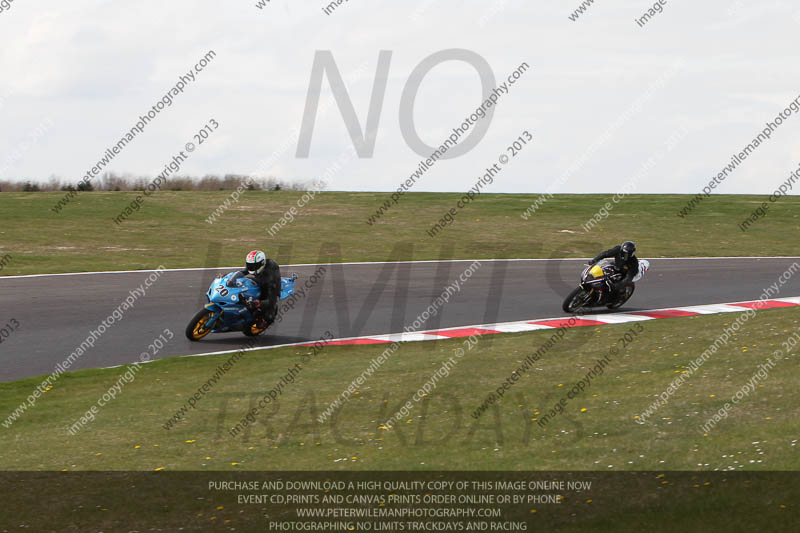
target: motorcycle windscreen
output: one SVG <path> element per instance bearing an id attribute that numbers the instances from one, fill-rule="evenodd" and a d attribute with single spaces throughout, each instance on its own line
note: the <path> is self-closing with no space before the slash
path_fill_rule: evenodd
<path id="1" fill-rule="evenodd" d="M 227 279 L 226 284 L 228 288 L 235 288 L 240 286 L 239 279 L 244 276 L 241 271 L 237 271 Z"/>

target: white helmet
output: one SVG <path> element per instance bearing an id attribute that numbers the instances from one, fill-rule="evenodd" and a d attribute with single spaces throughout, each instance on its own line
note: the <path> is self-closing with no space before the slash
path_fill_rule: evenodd
<path id="1" fill-rule="evenodd" d="M 266 265 L 266 257 L 263 251 L 257 250 L 253 250 L 247 255 L 246 260 L 246 268 L 249 274 L 260 274 L 264 269 Z"/>

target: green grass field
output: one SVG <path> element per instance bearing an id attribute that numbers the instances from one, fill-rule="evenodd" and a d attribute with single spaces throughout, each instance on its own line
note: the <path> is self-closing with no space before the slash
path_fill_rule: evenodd
<path id="1" fill-rule="evenodd" d="M 376 346 L 327 347 L 306 364 L 276 403 L 268 405 L 249 428 L 233 438 L 227 431 L 310 350 L 303 348 L 284 348 L 249 353 L 169 431 L 163 425 L 229 356 L 161 360 L 144 366 L 114 401 L 99 410 L 95 420 L 72 436 L 65 431 L 116 381 L 125 369 L 87 370 L 66 374 L 12 428 L 0 430 L 1 468 L 11 470 L 434 470 L 720 470 L 798 470 L 797 448 L 800 395 L 795 383 L 800 361 L 796 353 L 784 359 L 749 397 L 705 437 L 699 427 L 751 378 L 757 369 L 800 325 L 797 309 L 760 311 L 644 425 L 634 418 L 736 318 L 729 314 L 648 321 L 632 343 L 623 349 L 619 341 L 631 325 L 575 328 L 476 422 L 471 414 L 527 355 L 537 350 L 552 333 L 535 332 L 484 337 L 471 351 L 459 340 L 404 344 L 331 419 L 319 424 L 317 417 L 384 348 Z M 542 429 L 536 420 L 613 347 L 619 351 L 602 375 L 595 378 L 588 389 Z M 448 375 L 391 430 L 380 427 L 460 346 L 466 353 Z M 30 394 L 38 379 L 26 379 L 0 385 L 0 412 L 9 413 Z"/>
<path id="2" fill-rule="evenodd" d="M 153 268 L 161 263 L 170 268 L 239 265 L 248 250 L 263 247 L 283 264 L 328 261 L 386 261 L 398 243 L 412 244 L 412 251 L 396 259 L 587 257 L 626 239 L 635 240 L 644 257 L 705 256 L 762 256 L 798 254 L 796 235 L 800 229 L 800 197 L 785 197 L 745 233 L 736 226 L 762 201 L 762 196 L 711 196 L 684 219 L 676 215 L 689 199 L 688 195 L 631 195 L 615 206 L 609 218 L 587 234 L 581 228 L 611 196 L 605 195 L 556 195 L 526 221 L 519 216 L 540 196 L 532 195 L 487 194 L 478 198 L 455 216 L 455 222 L 433 239 L 425 233 L 461 195 L 448 193 L 408 193 L 373 226 L 365 222 L 388 197 L 385 193 L 322 193 L 299 211 L 295 219 L 271 238 L 267 232 L 303 194 L 296 192 L 247 192 L 212 225 L 205 220 L 230 195 L 230 191 L 204 192 L 159 192 L 147 199 L 141 209 L 118 226 L 113 220 L 138 194 L 130 192 L 95 192 L 82 194 L 57 215 L 50 210 L 62 193 L 0 193 L 0 257 L 8 254 L 11 258 L 1 271 L 1 275 Z M 219 256 L 208 259 L 210 242 L 221 245 Z"/>

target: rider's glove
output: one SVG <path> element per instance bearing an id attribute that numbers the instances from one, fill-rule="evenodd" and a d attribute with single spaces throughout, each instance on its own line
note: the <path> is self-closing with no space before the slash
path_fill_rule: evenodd
<path id="1" fill-rule="evenodd" d="M 246 307 L 251 311 L 260 308 L 260 302 L 259 300 L 255 300 L 252 298 L 248 298 L 245 303 Z"/>

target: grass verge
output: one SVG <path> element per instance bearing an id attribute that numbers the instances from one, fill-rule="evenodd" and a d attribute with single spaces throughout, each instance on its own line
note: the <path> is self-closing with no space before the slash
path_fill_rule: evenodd
<path id="1" fill-rule="evenodd" d="M 760 196 L 732 195 L 710 196 L 685 219 L 676 215 L 691 197 L 687 195 L 632 195 L 615 205 L 608 218 L 588 233 L 581 228 L 611 197 L 606 195 L 556 195 L 525 221 L 521 216 L 540 195 L 512 194 L 484 194 L 457 214 L 455 221 L 434 238 L 425 234 L 462 195 L 449 193 L 408 193 L 372 226 L 366 221 L 389 196 L 385 193 L 322 193 L 296 213 L 295 219 L 270 237 L 268 229 L 299 201 L 303 193 L 248 191 L 212 224 L 205 221 L 229 196 L 230 191 L 162 191 L 150 197 L 129 219 L 117 225 L 113 220 L 138 194 L 130 192 L 87 192 L 57 215 L 49 210 L 62 193 L 0 193 L 0 210 L 4 222 L 0 231 L 0 259 L 7 254 L 0 275 L 153 268 L 162 263 L 170 268 L 205 266 L 210 242 L 222 244 L 220 257 L 212 259 L 213 266 L 239 265 L 248 250 L 263 247 L 283 264 L 328 261 L 385 261 L 397 244 L 412 243 L 414 248 L 395 259 L 587 257 L 624 240 L 636 240 L 643 257 L 757 255 L 796 255 L 795 238 L 800 227 L 800 197 L 785 197 L 745 233 L 737 227 L 764 199 Z"/>
<path id="2" fill-rule="evenodd" d="M 742 387 L 780 344 L 799 329 L 797 309 L 759 311 L 644 425 L 634 419 L 735 319 L 732 313 L 641 322 L 642 331 L 624 348 L 620 340 L 631 325 L 574 328 L 477 420 L 471 416 L 485 398 L 553 334 L 545 331 L 482 337 L 471 351 L 461 340 L 403 344 L 332 417 L 320 424 L 318 417 L 385 346 L 328 347 L 302 364 L 307 348 L 286 348 L 247 353 L 172 429 L 164 429 L 168 420 L 231 356 L 164 359 L 144 366 L 111 402 L 99 410 L 94 421 L 72 436 L 65 431 L 117 381 L 124 368 L 69 372 L 10 428 L 0 430 L 1 468 L 8 470 L 455 470 L 797 470 L 799 395 L 795 379 L 800 366 L 797 354 L 789 355 L 706 437 L 699 427 Z M 383 423 L 460 348 L 466 352 L 432 390 L 418 402 L 394 429 L 381 429 Z M 537 420 L 611 350 L 619 350 L 602 373 L 543 428 Z M 301 369 L 278 398 L 259 413 L 255 423 L 233 438 L 228 431 L 298 363 Z M 24 400 L 40 380 L 33 378 L 0 384 L 0 412 L 5 417 Z"/>

